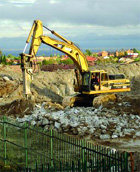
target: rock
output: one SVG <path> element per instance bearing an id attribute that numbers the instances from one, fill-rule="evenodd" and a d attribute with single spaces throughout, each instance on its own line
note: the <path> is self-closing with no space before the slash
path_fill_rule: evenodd
<path id="1" fill-rule="evenodd" d="M 119 126 L 117 126 L 115 131 L 116 133 L 120 133 L 121 131 L 121 127 Z"/>
<path id="2" fill-rule="evenodd" d="M 37 117 L 37 118 L 39 121 L 43 121 L 44 118 L 40 113 Z"/>
<path id="3" fill-rule="evenodd" d="M 17 117 L 16 121 L 20 123 L 22 123 L 26 121 L 26 118 L 19 118 Z"/>
<path id="4" fill-rule="evenodd" d="M 124 129 L 123 131 L 124 135 L 129 135 L 133 132 L 135 132 L 135 130 L 133 129 Z"/>
<path id="5" fill-rule="evenodd" d="M 136 125 L 132 128 L 139 129 L 139 126 L 136 126 Z"/>
<path id="6" fill-rule="evenodd" d="M 130 113 L 130 118 L 133 119 L 135 119 L 135 115 L 131 114 Z"/>
<path id="7" fill-rule="evenodd" d="M 100 127 L 103 131 L 104 130 L 107 128 L 105 125 L 101 125 Z"/>
<path id="8" fill-rule="evenodd" d="M 129 107 L 132 105 L 128 102 L 123 102 L 123 105 Z"/>
<path id="9" fill-rule="evenodd" d="M 6 81 L 10 81 L 10 79 L 6 76 L 5 76 L 2 78 Z"/>
<path id="10" fill-rule="evenodd" d="M 36 113 L 35 113 L 31 115 L 33 120 L 36 120 L 38 118 L 38 114 Z"/>
<path id="11" fill-rule="evenodd" d="M 98 111 L 98 109 L 96 109 L 95 108 L 94 113 L 97 113 Z"/>
<path id="12" fill-rule="evenodd" d="M 102 104 L 101 106 L 98 107 L 100 108 L 98 108 L 100 112 L 103 108 Z"/>
<path id="13" fill-rule="evenodd" d="M 42 121 L 38 121 L 37 124 L 37 126 L 41 126 L 42 125 Z"/>
<path id="14" fill-rule="evenodd" d="M 48 118 L 52 115 L 50 113 L 46 113 L 44 116 L 44 117 Z"/>
<path id="15" fill-rule="evenodd" d="M 137 132 L 136 132 L 135 136 L 140 137 L 140 131 L 139 131 Z"/>
<path id="16" fill-rule="evenodd" d="M 79 135 L 84 136 L 87 130 L 88 130 L 87 127 L 81 127 L 77 129 L 79 134 Z"/>
<path id="17" fill-rule="evenodd" d="M 49 120 L 45 118 L 42 120 L 42 125 L 46 125 L 49 124 Z"/>
<path id="18" fill-rule="evenodd" d="M 54 121 L 49 121 L 49 124 L 54 124 Z"/>
<path id="19" fill-rule="evenodd" d="M 31 124 L 32 126 L 36 125 L 36 121 L 32 121 Z"/>
<path id="20" fill-rule="evenodd" d="M 79 113 L 79 112 L 76 108 L 74 111 L 75 114 Z"/>
<path id="21" fill-rule="evenodd" d="M 62 110 L 65 108 L 61 105 L 57 103 L 48 102 L 43 104 L 45 105 L 43 106 L 46 110 L 49 109 Z"/>
<path id="22" fill-rule="evenodd" d="M 35 104 L 35 108 L 36 107 L 40 109 L 42 107 L 38 104 Z M 42 103 L 42 105 L 43 105 L 43 104 Z"/>
<path id="23" fill-rule="evenodd" d="M 47 125 L 44 127 L 44 131 L 48 131 L 49 129 L 49 125 Z"/>
<path id="24" fill-rule="evenodd" d="M 61 117 L 60 122 L 65 129 L 69 124 L 69 123 L 68 119 L 62 118 Z"/>
<path id="25" fill-rule="evenodd" d="M 78 135 L 78 131 L 77 128 L 72 128 L 72 132 L 74 135 Z"/>
<path id="26" fill-rule="evenodd" d="M 123 117 L 127 117 L 127 114 L 123 114 Z"/>
<path id="27" fill-rule="evenodd" d="M 100 107 L 101 105 L 104 106 L 110 102 L 114 102 L 118 99 L 117 98 L 115 94 L 109 94 L 107 95 L 101 95 L 97 97 L 94 98 L 93 102 L 93 106 L 96 107 Z"/>
<path id="28" fill-rule="evenodd" d="M 112 135 L 112 139 L 118 138 L 118 135 L 114 134 Z"/>
<path id="29" fill-rule="evenodd" d="M 110 139 L 110 135 L 108 134 L 103 134 L 105 135 L 100 135 L 100 139 L 105 140 L 106 139 Z"/>
<path id="30" fill-rule="evenodd" d="M 78 127 L 79 123 L 78 124 L 75 120 L 75 123 L 70 123 L 70 126 L 74 128 L 77 127 Z"/>
<path id="31" fill-rule="evenodd" d="M 54 125 L 55 128 L 59 129 L 61 124 L 57 122 L 55 122 Z"/>
<path id="32" fill-rule="evenodd" d="M 104 134 L 108 131 L 105 130 L 102 130 L 101 133 Z"/>
<path id="33" fill-rule="evenodd" d="M 124 136 L 122 132 L 120 132 L 119 135 L 120 137 L 124 137 L 125 135 Z"/>
<path id="34" fill-rule="evenodd" d="M 89 134 L 93 134 L 95 132 L 95 128 L 90 128 L 88 131 Z"/>

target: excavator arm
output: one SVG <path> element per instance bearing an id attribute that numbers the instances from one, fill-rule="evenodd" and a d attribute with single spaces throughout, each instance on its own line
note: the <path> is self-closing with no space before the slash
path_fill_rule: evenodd
<path id="1" fill-rule="evenodd" d="M 23 53 L 19 55 L 21 55 L 21 65 L 23 76 L 24 93 L 27 95 L 31 94 L 30 88 L 30 84 L 32 79 L 32 71 L 33 61 L 41 44 L 42 43 L 52 47 L 66 54 L 72 59 L 82 75 L 83 72 L 88 72 L 89 70 L 87 61 L 85 56 L 79 48 L 72 42 L 63 37 L 57 33 L 53 31 L 42 25 L 42 22 L 39 20 L 35 20 L 32 27 L 28 37 L 26 43 Z M 54 35 L 58 38 L 61 40 L 57 40 L 48 36 L 43 35 L 43 27 L 44 27 L 48 30 Z M 32 36 L 31 46 L 30 44 L 29 54 L 25 54 L 25 51 L 27 46 L 31 39 Z"/>

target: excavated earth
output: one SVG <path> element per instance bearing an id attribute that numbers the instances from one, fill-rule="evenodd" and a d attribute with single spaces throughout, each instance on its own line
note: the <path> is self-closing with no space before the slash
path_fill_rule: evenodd
<path id="1" fill-rule="evenodd" d="M 50 128 L 76 136 L 82 137 L 86 137 L 89 141 L 95 142 L 125 150 L 132 151 L 140 151 L 140 145 L 139 141 L 140 135 L 140 62 L 135 63 L 124 65 L 114 64 L 100 65 L 92 67 L 92 69 L 103 69 L 107 71 L 111 74 L 120 73 L 124 73 L 131 81 L 131 92 L 127 93 L 119 93 L 115 102 L 111 102 L 105 105 L 105 107 L 101 106 L 97 108 L 95 107 L 84 107 L 64 108 L 61 104 L 64 97 L 75 94 L 73 88 L 74 78 L 75 80 L 74 70 L 58 70 L 54 72 L 50 72 L 42 71 L 39 73 L 34 74 L 34 79 L 31 86 L 32 95 L 35 98 L 27 101 L 23 96 L 23 87 L 22 74 L 19 66 L 0 66 L 0 115 L 6 115 L 12 117 L 14 117 L 17 121 L 22 123 L 26 121 L 30 122 L 31 125 L 35 125 L 43 127 L 45 131 Z"/>

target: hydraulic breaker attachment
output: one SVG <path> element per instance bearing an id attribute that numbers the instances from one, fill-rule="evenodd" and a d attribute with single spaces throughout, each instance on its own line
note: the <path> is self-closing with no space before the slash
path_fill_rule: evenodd
<path id="1" fill-rule="evenodd" d="M 21 55 L 20 53 L 21 59 L 21 66 L 23 78 L 23 89 L 24 93 L 26 96 L 27 99 L 30 95 L 31 97 L 31 92 L 30 88 L 31 82 L 33 78 L 32 69 L 32 64 L 30 60 L 28 59 L 30 59 L 30 55 L 27 55 L 23 53 Z"/>

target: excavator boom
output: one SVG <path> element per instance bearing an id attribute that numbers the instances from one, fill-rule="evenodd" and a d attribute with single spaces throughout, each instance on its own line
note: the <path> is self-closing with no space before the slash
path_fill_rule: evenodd
<path id="1" fill-rule="evenodd" d="M 32 27 L 26 42 L 28 44 L 31 38 L 33 35 L 30 48 L 28 56 L 27 54 L 25 55 L 31 58 L 27 60 L 29 61 L 27 62 L 32 61 L 32 59 L 35 57 L 38 50 L 41 44 L 42 43 L 52 47 L 66 54 L 73 60 L 75 64 L 78 68 L 80 72 L 82 72 L 89 71 L 88 64 L 85 56 L 79 48 L 72 42 L 63 37 L 59 34 L 54 31 L 53 31 L 42 25 L 42 22 L 39 20 L 35 20 Z M 51 33 L 57 37 L 63 41 L 61 41 L 57 40 L 48 36 L 43 35 L 43 27 L 47 28 Z"/>
<path id="2" fill-rule="evenodd" d="M 30 85 L 32 78 L 32 72 L 33 62 L 36 56 L 38 50 L 41 44 L 42 43 L 52 47 L 66 54 L 72 59 L 82 75 L 83 72 L 85 72 L 89 71 L 88 64 L 85 56 L 79 48 L 72 42 L 63 37 L 59 34 L 54 31 L 53 31 L 42 25 L 42 22 L 39 20 L 35 20 L 33 23 L 32 27 L 28 36 L 24 50 L 22 54 L 20 54 L 21 56 L 21 66 L 23 75 L 23 79 L 24 91 L 25 95 L 30 95 L 31 93 L 30 89 Z M 62 41 L 52 38 L 43 34 L 43 27 L 50 31 L 50 32 L 58 38 L 62 40 Z M 29 53 L 27 54 L 25 54 L 26 49 L 28 44 L 30 41 L 31 39 L 31 44 L 30 46 Z M 32 37 L 32 41 L 31 38 L 31 36 Z"/>

